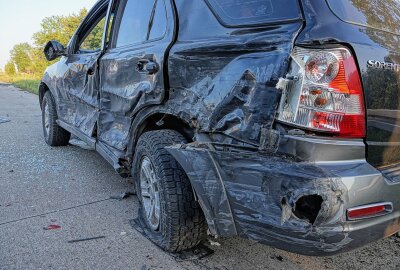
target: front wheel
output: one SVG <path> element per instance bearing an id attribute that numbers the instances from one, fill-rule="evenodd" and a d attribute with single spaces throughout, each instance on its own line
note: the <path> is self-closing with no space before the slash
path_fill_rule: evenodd
<path id="1" fill-rule="evenodd" d="M 56 121 L 58 118 L 56 107 L 56 104 L 52 95 L 48 90 L 43 97 L 42 106 L 42 121 L 44 137 L 47 144 L 51 146 L 63 146 L 68 145 L 70 138 L 71 134 L 67 131 L 58 125 Z"/>
<path id="2" fill-rule="evenodd" d="M 173 157 L 167 151 L 164 147 L 186 142 L 185 138 L 177 132 L 172 130 L 161 130 L 144 133 L 140 138 L 136 150 L 133 167 L 133 174 L 136 180 L 136 187 L 140 205 L 139 213 L 139 217 L 146 226 L 149 237 L 159 246 L 165 250 L 171 252 L 177 252 L 195 247 L 206 237 L 207 227 L 204 215 L 199 204 L 195 200 L 192 188 L 189 180 L 184 171 Z"/>

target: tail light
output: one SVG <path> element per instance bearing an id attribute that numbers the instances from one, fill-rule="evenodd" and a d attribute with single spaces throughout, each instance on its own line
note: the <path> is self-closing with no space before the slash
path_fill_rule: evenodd
<path id="1" fill-rule="evenodd" d="M 293 60 L 289 74 L 291 81 L 287 83 L 283 93 L 279 111 L 278 121 L 299 127 L 319 132 L 325 132 L 339 137 L 358 138 L 365 137 L 365 110 L 363 92 L 359 73 L 354 58 L 349 50 L 341 47 L 342 48 L 324 49 L 315 49 L 295 48 L 292 56 Z"/>

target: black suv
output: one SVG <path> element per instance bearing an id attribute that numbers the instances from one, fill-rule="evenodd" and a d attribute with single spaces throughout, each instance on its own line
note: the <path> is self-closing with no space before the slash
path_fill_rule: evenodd
<path id="1" fill-rule="evenodd" d="M 166 251 L 176 252 L 196 246 L 210 233 L 215 236 L 241 236 L 286 250 L 311 255 L 327 255 L 349 250 L 400 231 L 400 100 L 399 95 L 400 55 L 400 0 L 373 1 L 335 0 L 100 0 L 89 13 L 65 48 L 56 41 L 50 41 L 44 50 L 48 60 L 62 59 L 47 69 L 40 86 L 40 95 L 45 141 L 52 146 L 68 145 L 71 133 L 93 147 L 114 167 L 121 176 L 134 178 L 141 207 L 138 213 L 146 235 Z M 103 36 L 101 45 L 88 47 L 88 37 L 100 28 Z"/>

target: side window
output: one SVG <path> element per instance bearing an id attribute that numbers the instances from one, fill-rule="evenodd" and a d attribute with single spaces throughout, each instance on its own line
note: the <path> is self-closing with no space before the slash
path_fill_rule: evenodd
<path id="1" fill-rule="evenodd" d="M 103 34 L 105 26 L 105 16 L 104 14 L 101 18 L 90 31 L 83 40 L 80 45 L 79 48 L 80 51 L 93 51 L 100 50 L 101 48 Z"/>
<path id="2" fill-rule="evenodd" d="M 148 0 L 128 0 L 123 8 L 123 15 L 120 24 L 117 38 L 116 43 L 116 47 L 120 47 L 124 46 L 138 43 L 146 41 L 148 32 L 149 22 L 154 5 L 154 1 Z"/>
<path id="3" fill-rule="evenodd" d="M 165 4 L 164 0 L 156 0 L 156 6 L 152 23 L 151 32 L 150 30 L 149 40 L 157 39 L 163 37 L 166 32 L 167 28 L 167 17 Z"/>

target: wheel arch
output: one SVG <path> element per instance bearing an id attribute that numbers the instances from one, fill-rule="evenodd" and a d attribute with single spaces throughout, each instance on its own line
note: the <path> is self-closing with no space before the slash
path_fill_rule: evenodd
<path id="1" fill-rule="evenodd" d="M 193 142 L 193 138 L 195 134 L 195 129 L 190 123 L 189 119 L 174 114 L 169 110 L 165 108 L 159 107 L 151 107 L 144 110 L 137 115 L 132 123 L 130 130 L 130 140 L 127 147 L 127 155 L 131 160 L 134 154 L 136 145 L 141 135 L 146 132 L 150 131 L 168 129 L 174 130 L 180 133 L 186 138 L 188 142 Z"/>
<path id="2" fill-rule="evenodd" d="M 44 96 L 47 91 L 50 91 L 50 89 L 45 82 L 42 81 L 39 85 L 38 89 L 39 99 L 40 108 L 42 109 L 42 105 Z"/>

